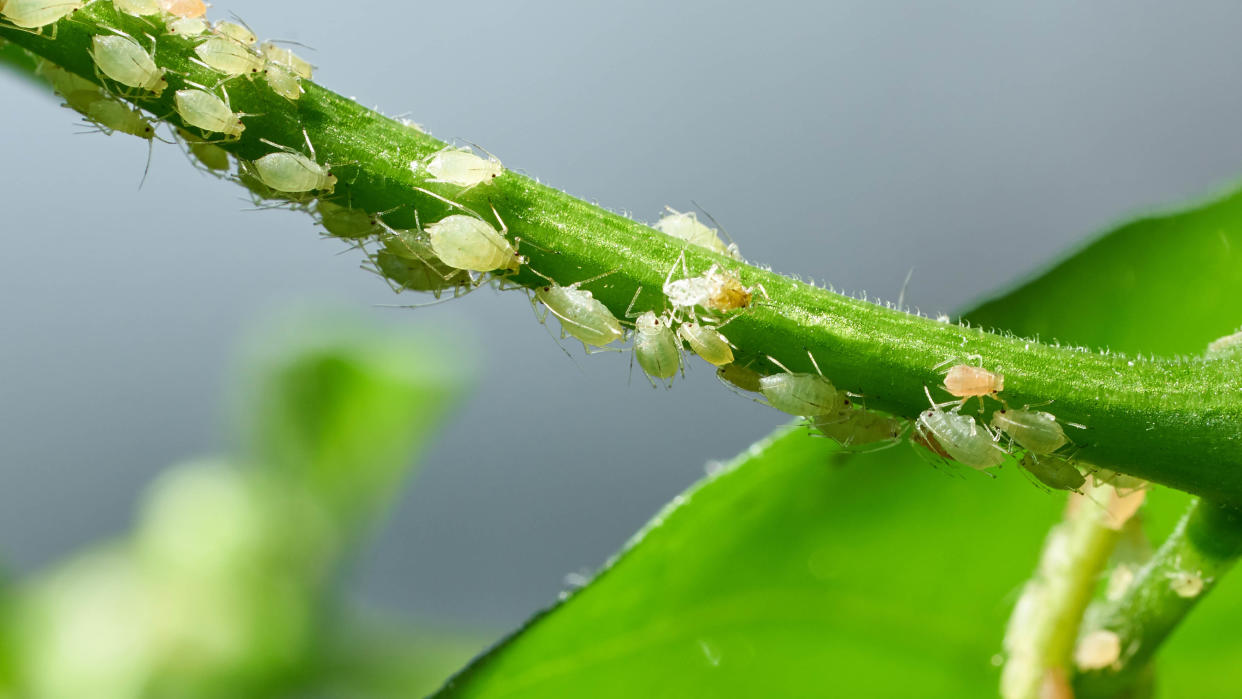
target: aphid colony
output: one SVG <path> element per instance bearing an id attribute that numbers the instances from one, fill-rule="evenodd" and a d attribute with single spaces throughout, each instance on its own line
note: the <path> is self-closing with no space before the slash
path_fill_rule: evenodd
<path id="1" fill-rule="evenodd" d="M 612 349 L 629 339 L 634 360 L 652 383 L 669 383 L 683 370 L 687 350 L 716 368 L 721 381 L 736 390 L 756 394 L 772 408 L 804 418 L 819 432 L 849 448 L 892 445 L 902 441 L 910 425 L 903 419 L 866 409 L 822 374 L 814 354 L 807 352 L 814 373 L 792 371 L 774 357 L 752 357 L 740 365 L 723 329 L 767 293 L 761 286 L 747 287 L 727 260 L 743 260 L 737 246 L 692 213 L 670 209 L 653 227 L 661 233 L 725 258 L 697 274 L 690 274 L 683 252 L 660 285 L 658 305 L 633 311 L 645 289 L 639 288 L 620 319 L 586 287 L 610 274 L 575 280 L 554 280 L 531 268 L 497 209 L 479 212 L 432 191 L 417 188 L 450 211 L 434 220 L 422 221 L 415 210 L 413 228 L 397 229 L 385 223 L 386 212 L 369 212 L 334 193 L 339 179 L 332 165 L 319 161 L 308 135 L 304 152 L 266 141 L 271 151 L 232 170 L 230 155 L 216 144 L 241 139 L 247 115 L 232 108 L 226 87 L 231 80 L 261 80 L 280 97 L 296 102 L 303 92 L 300 80 L 311 78 L 313 67 L 287 48 L 259 40 L 245 24 L 227 21 L 207 22 L 202 0 L 111 0 L 116 10 L 149 22 L 154 32 L 163 22 L 163 35 L 192 43 L 195 61 L 218 78 L 214 85 L 198 84 L 177 73 L 171 105 L 186 127 L 174 133 L 199 167 L 215 175 L 232 177 L 250 190 L 257 203 L 272 202 L 310 212 L 330 235 L 352 242 L 365 251 L 370 267 L 398 291 L 411 290 L 456 297 L 489 282 L 503 283 L 524 269 L 548 281 L 534 289 L 532 301 L 542 321 L 550 314 L 559 320 L 563 337 L 579 339 L 587 350 Z M 944 375 L 943 388 L 958 400 L 932 404 L 915 421 L 911 441 L 942 457 L 981 470 L 997 466 L 1021 449 L 1020 465 L 1048 488 L 1077 490 L 1085 477 L 1062 450 L 1070 442 L 1054 415 L 1026 407 L 1014 410 L 1000 399 L 1005 377 L 978 366 L 956 363 Z M 157 136 L 152 121 L 112 93 L 134 101 L 159 97 L 170 85 L 170 72 L 156 63 L 156 36 L 133 36 L 111 29 L 93 38 L 89 52 L 103 87 L 44 61 L 38 71 L 72 108 L 105 133 L 122 132 L 150 141 Z M 450 146 L 409 163 L 410 171 L 424 183 L 452 189 L 459 195 L 490 184 L 507 172 L 499 160 L 482 149 Z M 82 0 L 0 0 L 0 17 L 19 27 L 38 31 L 70 15 L 86 3 Z M 1001 401 L 987 425 L 962 412 L 971 398 Z"/>

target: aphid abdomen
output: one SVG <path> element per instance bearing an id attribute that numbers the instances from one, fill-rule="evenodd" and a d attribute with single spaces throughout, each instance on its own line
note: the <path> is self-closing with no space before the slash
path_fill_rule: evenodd
<path id="1" fill-rule="evenodd" d="M 905 424 L 902 420 L 888 415 L 856 408 L 846 407 L 834 414 L 820 416 L 814 419 L 813 424 L 816 429 L 846 447 L 853 447 L 900 440 Z"/>
<path id="2" fill-rule="evenodd" d="M 238 137 L 245 128 L 240 119 L 223 100 L 202 90 L 194 89 L 186 89 L 175 92 L 174 101 L 177 112 L 185 123 L 207 131 L 225 134 L 231 137 Z"/>
<path id="3" fill-rule="evenodd" d="M 451 148 L 435 153 L 426 163 L 425 168 L 432 177 L 431 182 L 452 184 L 464 187 L 470 187 L 489 182 L 503 173 L 503 167 L 499 161 L 481 157 L 468 150 Z M 412 166 L 418 166 L 416 161 Z"/>
<path id="4" fill-rule="evenodd" d="M 381 274 L 402 288 L 415 291 L 428 292 L 438 295 L 443 291 L 450 288 L 470 288 L 472 283 L 468 272 L 450 268 L 431 257 L 424 259 L 397 254 L 390 249 L 384 249 L 377 253 L 375 263 Z M 430 256 L 430 250 L 425 250 L 426 254 Z"/>
<path id="5" fill-rule="evenodd" d="M 347 239 L 362 239 L 378 233 L 383 230 L 376 219 L 372 215 L 365 211 L 340 205 L 333 202 L 320 199 L 315 204 L 316 212 L 319 216 L 319 222 L 331 235 Z"/>
<path id="6" fill-rule="evenodd" d="M 624 330 L 614 315 L 588 291 L 558 286 L 547 286 L 536 289 L 536 298 L 544 304 L 552 314 L 560 320 L 564 332 L 588 345 L 599 347 L 605 346 L 624 337 Z"/>
<path id="7" fill-rule="evenodd" d="M 932 409 L 923 412 L 918 419 L 919 429 L 953 459 L 967 466 L 980 470 L 1000 465 L 1007 458 L 1007 453 L 995 444 L 990 435 L 978 426 L 973 417 Z"/>
<path id="8" fill-rule="evenodd" d="M 284 67 L 274 64 L 267 64 L 264 70 L 265 80 L 272 91 L 288 100 L 295 101 L 299 99 L 304 92 L 299 77 Z"/>
<path id="9" fill-rule="evenodd" d="M 668 235 L 707 249 L 723 254 L 731 255 L 732 253 L 723 241 L 719 238 L 717 231 L 698 221 L 696 214 L 692 212 L 681 213 L 669 208 L 669 214 L 664 216 L 655 224 L 654 228 Z"/>
<path id="10" fill-rule="evenodd" d="M 284 67 L 298 76 L 305 79 L 311 79 L 313 72 L 313 66 L 308 62 L 298 56 L 292 51 L 276 45 L 270 42 L 264 42 L 260 48 L 263 56 L 269 62 Z"/>
<path id="11" fill-rule="evenodd" d="M 204 16 L 206 12 L 206 6 L 203 0 L 158 0 L 161 8 L 166 12 L 173 15 L 184 18 L 196 18 Z"/>
<path id="12" fill-rule="evenodd" d="M 978 397 L 994 395 L 1003 390 L 1004 382 L 1003 375 L 970 365 L 954 365 L 947 373 L 944 380 L 944 388 L 951 394 L 960 398 Z"/>
<path id="13" fill-rule="evenodd" d="M 640 367 L 650 376 L 661 379 L 672 379 L 680 368 L 680 349 L 675 335 L 668 323 L 667 318 L 662 319 L 653 312 L 647 311 L 638 317 L 635 324 L 634 352 Z"/>
<path id="14" fill-rule="evenodd" d="M 1003 409 L 995 412 L 992 417 L 992 426 L 1008 435 L 1022 447 L 1035 454 L 1042 455 L 1052 453 L 1069 442 L 1066 435 L 1054 416 L 1047 412 L 1024 410 L 1011 410 Z"/>
<path id="15" fill-rule="evenodd" d="M 461 214 L 451 214 L 425 228 L 435 255 L 451 267 L 458 269 L 485 272 L 504 270 L 517 271 L 521 264 L 512 245 L 489 224 L 472 216 Z"/>
<path id="16" fill-rule="evenodd" d="M 215 36 L 208 39 L 195 48 L 195 52 L 204 63 L 213 69 L 233 77 L 257 74 L 263 70 L 264 60 L 245 46 L 230 38 L 222 36 Z"/>
<path id="17" fill-rule="evenodd" d="M 135 41 L 127 37 L 115 35 L 98 35 L 93 37 L 91 54 L 100 71 L 113 80 L 126 86 L 150 91 L 157 95 L 161 94 L 167 84 L 163 69 L 158 67 L 147 51 Z"/>
<path id="18" fill-rule="evenodd" d="M 0 15 L 18 27 L 26 29 L 37 29 L 54 23 L 80 8 L 85 4 L 85 0 L 9 0 L 0 3 Z"/>
<path id="19" fill-rule="evenodd" d="M 760 378 L 760 392 L 774 408 L 792 415 L 812 417 L 833 414 L 843 406 L 843 398 L 828 379 L 815 374 L 799 373 L 780 373 Z"/>
<path id="20" fill-rule="evenodd" d="M 255 161 L 253 165 L 260 180 L 266 185 L 276 191 L 286 193 L 305 193 L 318 190 L 324 193 L 331 193 L 337 179 L 316 162 L 305 156 L 296 153 L 276 152 L 264 156 Z"/>
<path id="21" fill-rule="evenodd" d="M 679 325 L 677 329 L 678 336 L 699 356 L 709 363 L 718 367 L 730 364 L 735 360 L 732 349 L 725 337 L 712 328 L 690 321 Z"/>
<path id="22" fill-rule="evenodd" d="M 1038 457 L 1028 453 L 1019 462 L 1020 466 L 1030 473 L 1043 484 L 1055 490 L 1065 490 L 1076 491 L 1084 485 L 1086 476 L 1066 458 L 1050 454 Z"/>
<path id="23" fill-rule="evenodd" d="M 136 16 L 146 16 L 160 14 L 161 10 L 156 0 L 113 0 L 113 4 L 119 11 Z"/>

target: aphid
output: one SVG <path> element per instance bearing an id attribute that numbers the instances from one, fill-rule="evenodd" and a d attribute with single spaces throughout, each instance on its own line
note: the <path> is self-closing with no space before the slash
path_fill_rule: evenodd
<path id="1" fill-rule="evenodd" d="M 94 101 L 87 110 L 87 116 L 98 125 L 107 133 L 120 132 L 135 136 L 150 141 L 155 137 L 155 129 L 149 120 L 143 116 L 142 112 L 129 106 L 119 100 L 108 98 L 102 98 Z"/>
<path id="2" fill-rule="evenodd" d="M 315 204 L 315 210 L 319 217 L 319 221 L 328 232 L 337 237 L 348 239 L 362 239 L 380 233 L 384 230 L 380 223 L 378 217 L 360 209 L 351 208 L 323 199 L 318 199 Z"/>
<path id="3" fill-rule="evenodd" d="M 480 272 L 505 271 L 517 272 L 524 261 L 510 242 L 504 237 L 508 229 L 493 206 L 491 211 L 501 227 L 498 231 L 476 214 L 452 214 L 424 228 L 436 257 L 453 268 Z M 465 212 L 470 210 L 427 190 L 419 190 Z"/>
<path id="4" fill-rule="evenodd" d="M 229 170 L 231 166 L 229 153 L 219 146 L 199 140 L 196 136 L 182 129 L 178 129 L 178 133 L 181 137 L 194 160 L 203 167 L 212 172 L 224 172 Z"/>
<path id="5" fill-rule="evenodd" d="M 1074 653 L 1075 663 L 1080 670 L 1088 671 L 1102 669 L 1110 666 L 1119 661 L 1121 653 L 1121 639 L 1115 632 L 1107 630 L 1096 630 L 1085 635 L 1079 640 Z"/>
<path id="6" fill-rule="evenodd" d="M 686 269 L 683 253 L 667 275 L 662 290 L 674 307 L 692 309 L 696 306 L 723 313 L 748 307 L 752 299 L 753 289 L 744 287 L 736 274 L 713 265 L 702 276 L 672 280 L 672 276 L 680 264 L 684 274 Z"/>
<path id="7" fill-rule="evenodd" d="M 708 249 L 718 253 L 740 259 L 736 245 L 726 245 L 720 238 L 716 229 L 711 228 L 700 222 L 694 212 L 679 212 L 669 207 L 665 207 L 670 213 L 662 217 L 653 227 L 667 235 L 689 242 L 694 245 Z"/>
<path id="8" fill-rule="evenodd" d="M 85 4 L 85 0 L 9 0 L 0 3 L 0 15 L 19 28 L 28 29 L 38 29 L 56 22 L 79 9 Z"/>
<path id="9" fill-rule="evenodd" d="M 253 32 L 246 27 L 240 24 L 224 20 L 219 20 L 214 24 L 213 28 L 216 33 L 247 46 L 253 45 L 257 42 L 257 38 Z"/>
<path id="10" fill-rule="evenodd" d="M 313 73 L 313 66 L 308 62 L 298 56 L 291 50 L 278 46 L 271 42 L 264 42 L 260 47 L 261 53 L 268 62 L 283 66 L 302 78 L 310 80 Z"/>
<path id="11" fill-rule="evenodd" d="M 299 77 L 284 67 L 269 63 L 264 67 L 264 77 L 269 87 L 278 95 L 292 101 L 298 100 L 304 92 Z"/>
<path id="12" fill-rule="evenodd" d="M 677 334 L 695 353 L 709 363 L 719 367 L 732 364 L 734 357 L 732 348 L 727 339 L 713 328 L 699 323 L 692 320 L 678 325 Z"/>
<path id="13" fill-rule="evenodd" d="M 318 164 L 315 159 L 287 149 L 260 157 L 251 164 L 261 182 L 275 191 L 286 194 L 298 194 L 318 191 L 324 194 L 331 194 L 336 186 L 337 180 L 330 167 Z M 309 137 L 304 131 L 304 136 L 313 156 L 314 150 L 310 143 Z M 276 144 L 265 141 L 270 145 L 285 148 Z"/>
<path id="14" fill-rule="evenodd" d="M 1003 408 L 993 413 L 991 424 L 993 428 L 1005 433 L 1021 446 L 1033 454 L 1040 455 L 1050 454 L 1069 442 L 1055 416 L 1050 413 L 1025 409 L 1017 410 Z"/>
<path id="15" fill-rule="evenodd" d="M 1203 590 L 1205 586 L 1205 581 L 1202 576 L 1201 572 L 1179 571 L 1166 573 L 1170 581 L 1170 586 L 1174 593 L 1183 598 L 1193 598 L 1198 596 Z"/>
<path id="16" fill-rule="evenodd" d="M 1242 332 L 1238 332 L 1220 338 L 1210 343 L 1207 348 L 1204 356 L 1208 359 L 1219 359 L 1232 357 L 1242 355 Z"/>
<path id="17" fill-rule="evenodd" d="M 250 49 L 234 40 L 223 36 L 215 36 L 207 39 L 195 48 L 195 52 L 207 67 L 233 77 L 258 74 L 264 69 L 264 60 Z"/>
<path id="18" fill-rule="evenodd" d="M 652 311 L 647 311 L 638 316 L 635 322 L 634 347 L 634 355 L 643 371 L 650 377 L 663 380 L 670 380 L 675 376 L 681 365 L 681 352 L 677 337 L 670 326 L 671 316 L 659 316 Z"/>
<path id="19" fill-rule="evenodd" d="M 422 240 L 412 231 L 395 230 L 383 240 L 385 249 L 378 252 L 375 260 L 376 266 L 384 277 L 397 285 L 397 290 L 405 289 L 428 292 L 439 298 L 442 291 L 453 287 L 455 297 L 474 288 L 475 283 L 469 272 L 452 268 L 437 258 L 427 242 Z"/>
<path id="20" fill-rule="evenodd" d="M 717 378 L 727 384 L 748 392 L 757 393 L 761 392 L 761 383 L 762 375 L 750 368 L 734 364 L 730 364 L 720 367 L 717 371 Z"/>
<path id="21" fill-rule="evenodd" d="M 893 416 L 850 406 L 846 406 L 836 413 L 815 417 L 812 424 L 818 430 L 826 436 L 833 439 L 845 447 L 854 447 L 886 442 L 897 444 L 901 439 L 907 423 Z"/>
<path id="22" fill-rule="evenodd" d="M 1038 457 L 1029 453 L 1020 458 L 1019 465 L 1046 486 L 1055 490 L 1077 491 L 1084 485 L 1086 478 L 1078 468 L 1068 459 L 1057 455 L 1047 454 Z"/>
<path id="23" fill-rule="evenodd" d="M 96 84 L 89 81 L 48 61 L 40 61 L 35 72 L 51 84 L 54 90 L 66 100 L 65 105 L 77 111 L 85 116 L 89 116 L 90 107 L 95 101 L 106 98 L 104 94 Z"/>
<path id="24" fill-rule="evenodd" d="M 785 372 L 761 377 L 759 391 L 773 408 L 792 415 L 812 417 L 834 414 L 843 406 L 843 396 L 828 379 L 823 376 L 813 355 L 808 351 L 809 355 L 817 373 L 796 373 L 790 371 L 773 358 L 769 357 L 770 361 Z"/>
<path id="25" fill-rule="evenodd" d="M 934 451 L 975 469 L 982 470 L 1002 464 L 1007 456 L 1006 452 L 996 444 L 989 433 L 977 423 L 973 417 L 944 411 L 934 404 L 931 408 L 921 413 L 916 423 L 916 434 L 921 438 L 920 442 Z"/>
<path id="26" fill-rule="evenodd" d="M 196 18 L 203 17 L 206 13 L 206 6 L 203 0 L 158 0 L 161 8 L 164 12 L 180 17 L 187 18 Z"/>
<path id="27" fill-rule="evenodd" d="M 90 118 L 92 108 L 97 101 L 108 99 L 108 97 L 101 91 L 97 89 L 75 90 L 64 95 L 65 101 L 64 106 L 70 107 L 84 116 Z"/>
<path id="28" fill-rule="evenodd" d="M 503 174 L 504 169 L 500 161 L 493 157 L 483 158 L 469 149 L 448 147 L 428 157 L 425 162 L 415 161 L 409 166 L 417 174 L 420 169 L 425 169 L 431 176 L 429 182 L 453 184 L 469 189 L 480 184 L 486 183 Z"/>
<path id="29" fill-rule="evenodd" d="M 241 120 L 241 114 L 233 112 L 227 102 L 203 90 L 197 89 L 183 89 L 176 92 L 174 96 L 175 107 L 182 120 L 188 124 L 212 132 L 224 134 L 227 138 L 237 140 L 246 127 Z"/>
<path id="30" fill-rule="evenodd" d="M 624 338 L 624 329 L 610 310 L 594 297 L 590 291 L 583 290 L 578 287 L 601 277 L 596 277 L 564 286 L 553 283 L 535 289 L 535 298 L 560 320 L 563 332 L 583 342 L 585 348 L 589 351 L 590 346 L 603 347 L 613 342 Z"/>
<path id="31" fill-rule="evenodd" d="M 119 11 L 136 16 L 146 16 L 158 14 L 162 11 L 157 0 L 113 0 L 113 4 Z"/>
<path id="32" fill-rule="evenodd" d="M 166 26 L 167 34 L 184 37 L 190 37 L 199 36 L 203 34 L 208 30 L 209 26 L 204 20 L 197 18 L 183 17 L 170 22 Z"/>
<path id="33" fill-rule="evenodd" d="M 1106 599 L 1110 601 L 1116 601 L 1122 598 L 1134 580 L 1135 576 L 1135 572 L 1133 568 L 1124 564 L 1118 564 L 1110 574 L 1106 591 Z"/>
<path id="34" fill-rule="evenodd" d="M 126 36 L 115 35 L 97 36 L 92 39 L 91 55 L 100 71 L 113 80 L 127 86 L 149 91 L 158 97 L 168 85 L 164 70 L 156 65 L 151 55 L 133 39 Z"/>
<path id="35" fill-rule="evenodd" d="M 1004 389 L 1004 376 L 999 373 L 993 373 L 982 368 L 963 364 L 959 364 L 950 368 L 944 379 L 944 388 L 951 394 L 962 399 L 962 405 L 971 397 L 979 397 L 981 405 L 983 396 L 996 396 Z"/>

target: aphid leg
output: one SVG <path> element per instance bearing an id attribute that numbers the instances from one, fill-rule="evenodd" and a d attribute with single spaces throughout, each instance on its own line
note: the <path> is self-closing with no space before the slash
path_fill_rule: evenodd
<path id="1" fill-rule="evenodd" d="M 804 348 L 806 351 L 817 374 L 819 374 L 822 378 L 823 374 L 813 354 L 809 348 Z"/>
<path id="2" fill-rule="evenodd" d="M 634 313 L 633 308 L 637 301 L 644 287 L 640 286 L 636 290 L 634 296 L 624 312 L 624 317 L 628 319 L 636 318 L 642 313 Z"/>

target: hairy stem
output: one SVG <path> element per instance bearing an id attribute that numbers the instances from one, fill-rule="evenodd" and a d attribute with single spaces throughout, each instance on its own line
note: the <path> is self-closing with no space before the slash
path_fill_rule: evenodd
<path id="1" fill-rule="evenodd" d="M 865 406 L 912 419 L 927 405 L 923 387 L 940 385 L 942 363 L 980 356 L 985 367 L 1005 374 L 1004 396 L 1012 404 L 1054 402 L 1057 418 L 1088 427 L 1075 435 L 1081 459 L 1218 500 L 1242 503 L 1242 450 L 1235 448 L 1242 433 L 1242 372 L 1237 361 L 1137 359 L 1083 348 L 1056 346 L 921 317 L 828 291 L 664 236 L 641 224 L 510 171 L 465 193 L 453 186 L 432 184 L 409 166 L 441 149 L 445 144 L 408 125 L 386 117 L 306 80 L 303 98 L 293 103 L 274 95 L 261 80 L 236 79 L 226 84 L 234 110 L 248 114 L 241 139 L 221 145 L 241 160 L 253 160 L 275 150 L 265 141 L 304 151 L 304 132 L 315 146 L 319 162 L 332 165 L 340 180 L 332 201 L 371 212 L 385 212 L 384 221 L 394 228 L 413 228 L 417 209 L 422 222 L 435 221 L 452 209 L 416 188 L 425 186 L 489 218 L 493 205 L 530 261 L 511 281 L 528 287 L 547 284 L 534 270 L 564 285 L 611 271 L 586 287 L 618 316 L 641 287 L 637 310 L 662 309 L 667 303 L 661 291 L 666 275 L 682 254 L 692 276 L 714 265 L 735 271 L 745 285 L 763 289 L 754 306 L 742 312 L 722 330 L 737 348 L 738 361 L 766 373 L 777 370 L 765 358 L 771 356 L 795 371 L 811 371 L 809 349 L 838 388 L 865 396 Z M 212 86 L 220 81 L 214 72 L 192 61 L 194 41 L 163 34 L 159 23 L 118 15 L 109 3 L 95 2 L 58 24 L 55 40 L 0 25 L 0 36 L 101 85 L 88 51 L 92 36 L 118 29 L 136 36 L 157 35 L 157 62 L 168 70 L 170 86 L 160 98 L 133 96 L 136 105 L 180 127 L 172 94 L 190 82 Z"/>
<path id="2" fill-rule="evenodd" d="M 1073 680 L 1076 696 L 1083 698 L 1118 696 L 1143 677 L 1153 655 L 1168 635 L 1234 564 L 1242 553 L 1242 511 L 1196 499 L 1168 538 L 1154 556 L 1137 574 L 1120 598 L 1108 602 L 1096 613 L 1091 614 L 1087 629 L 1114 632 L 1120 639 L 1121 656 L 1117 662 L 1101 669 L 1081 672 Z"/>

